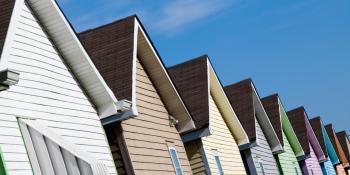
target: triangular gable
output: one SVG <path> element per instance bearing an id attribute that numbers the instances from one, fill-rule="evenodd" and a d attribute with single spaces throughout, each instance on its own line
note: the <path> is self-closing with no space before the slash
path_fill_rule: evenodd
<path id="1" fill-rule="evenodd" d="M 277 94 L 262 98 L 261 101 L 268 116 L 273 126 L 281 144 L 284 146 L 282 123 L 282 121 L 280 111 L 279 102 Z"/>
<path id="2" fill-rule="evenodd" d="M 231 132 L 239 145 L 242 145 L 248 143 L 248 138 L 241 125 L 224 92 L 221 84 L 213 68 L 207 55 L 204 55 L 191 60 L 168 68 L 169 73 L 174 81 L 175 85 L 183 98 L 185 103 L 192 115 L 197 129 L 205 128 L 210 126 L 209 101 L 210 93 L 212 93 L 214 100 L 218 103 L 218 107 L 224 118 Z"/>
<path id="3" fill-rule="evenodd" d="M 50 38 L 60 52 L 68 66 L 90 98 L 96 107 L 100 117 L 108 116 L 116 114 L 118 112 L 118 108 L 116 104 L 117 100 L 111 92 L 87 54 L 81 44 L 74 31 L 54 0 L 43 0 L 39 1 L 35 0 L 1 0 L 0 17 L 1 24 L 0 43 L 2 49 L 0 61 L 1 72 L 8 69 L 7 61 L 10 56 L 10 51 L 18 22 L 18 19 L 23 7 L 27 2 L 33 12 L 45 29 Z M 9 16 L 11 17 L 9 22 Z M 8 27 L 6 32 L 7 25 Z"/>
<path id="4" fill-rule="evenodd" d="M 0 5 L 1 3 L 0 10 L 0 55 L 1 55 L 5 40 L 6 36 L 7 35 L 10 22 L 13 10 L 15 3 L 15 1 L 13 0 L 0 0 Z"/>
<path id="5" fill-rule="evenodd" d="M 305 154 L 296 135 L 290 122 L 278 95 L 279 94 L 272 94 L 272 95 L 265 97 L 261 100 L 266 111 L 274 127 L 276 132 L 278 131 L 280 126 L 281 130 L 279 134 L 283 136 L 282 130 L 283 131 L 287 138 L 295 154 L 298 159 L 303 159 L 305 155 Z"/>
<path id="6" fill-rule="evenodd" d="M 142 25 L 136 15 L 133 15 L 106 25 L 80 33 L 80 38 L 91 57 L 108 84 L 118 99 L 127 100 L 131 101 L 131 108 L 126 115 L 115 119 L 116 121 L 125 119 L 129 117 L 138 115 L 136 104 L 136 62 L 139 58 L 146 70 L 160 95 L 164 103 L 171 115 L 179 121 L 176 126 L 179 132 L 182 133 L 194 129 L 194 125 L 191 117 L 173 84 L 158 53 L 152 43 Z"/>
<path id="7" fill-rule="evenodd" d="M 322 148 L 323 152 L 327 155 L 328 155 L 328 152 L 326 147 L 325 138 L 322 131 L 323 123 L 322 125 L 321 119 L 320 117 L 316 117 L 314 118 L 309 120 L 312 127 L 318 140 L 320 145 Z"/>
<path id="8" fill-rule="evenodd" d="M 343 165 L 345 168 L 349 166 L 349 163 L 345 155 L 345 153 L 341 145 L 335 132 L 332 124 L 329 124 L 325 126 L 325 128 L 327 132 L 328 136 L 329 136 L 334 148 L 335 148 L 337 155 L 340 161 Z"/>
<path id="9" fill-rule="evenodd" d="M 224 87 L 225 92 L 229 100 L 235 111 L 237 111 L 237 115 L 249 137 L 250 141 L 254 142 L 256 139 L 256 132 L 255 117 L 260 125 L 265 135 L 273 153 L 278 153 L 284 150 L 270 121 L 268 116 L 265 111 L 255 87 L 251 79 L 247 79 L 237 83 Z"/>
<path id="10" fill-rule="evenodd" d="M 343 149 L 346 157 L 349 163 L 350 161 L 350 142 L 347 134 L 346 131 L 342 131 L 337 133 L 336 134 Z"/>
<path id="11" fill-rule="evenodd" d="M 330 159 L 334 165 L 337 164 L 339 164 L 339 159 L 334 148 L 328 135 L 324 127 L 324 126 L 320 116 L 314 118 L 309 120 L 312 127 L 321 146 L 324 152 Z"/>
<path id="12" fill-rule="evenodd" d="M 310 151 L 309 144 L 311 144 L 319 161 L 322 162 L 327 160 L 325 155 L 323 152 L 322 147 L 321 147 L 313 130 L 310 123 L 306 112 L 304 108 L 305 107 L 299 107 L 297 108 L 287 112 L 288 117 L 298 137 L 298 139 L 301 144 L 306 155 L 310 155 Z"/>

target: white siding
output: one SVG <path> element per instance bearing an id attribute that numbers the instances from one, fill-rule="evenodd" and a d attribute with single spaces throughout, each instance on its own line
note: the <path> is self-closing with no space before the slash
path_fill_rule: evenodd
<path id="1" fill-rule="evenodd" d="M 16 116 L 25 116 L 38 119 L 40 123 L 47 126 L 67 140 L 75 144 L 81 149 L 89 153 L 108 167 L 110 174 L 116 174 L 115 169 L 108 144 L 106 140 L 104 132 L 95 110 L 79 85 L 64 63 L 60 55 L 56 50 L 54 45 L 43 30 L 27 5 L 25 5 L 21 12 L 19 19 L 16 19 L 16 34 L 13 40 L 8 61 L 9 68 L 20 73 L 20 78 L 19 83 L 8 90 L 0 93 L 0 143 L 3 149 L 5 161 L 10 174 L 17 174 L 21 175 L 32 174 L 29 162 L 17 123 Z"/>
<path id="2" fill-rule="evenodd" d="M 259 164 L 259 158 L 263 164 L 265 172 L 266 175 L 275 175 L 279 174 L 279 172 L 278 167 L 266 138 L 257 120 L 255 120 L 256 127 L 257 137 L 258 146 L 253 147 L 251 150 L 254 163 L 258 174 L 262 174 L 260 165 Z"/>

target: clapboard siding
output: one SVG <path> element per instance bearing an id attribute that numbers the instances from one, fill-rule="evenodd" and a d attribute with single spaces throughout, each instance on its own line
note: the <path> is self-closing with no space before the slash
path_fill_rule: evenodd
<path id="1" fill-rule="evenodd" d="M 257 140 L 258 146 L 251 148 L 252 156 L 256 169 L 258 174 L 262 174 L 261 168 L 259 163 L 259 159 L 261 161 L 264 167 L 265 173 L 267 175 L 274 175 L 279 174 L 279 172 L 277 164 L 266 138 L 260 126 L 259 122 L 255 119 L 255 123 L 257 135 Z"/>
<path id="2" fill-rule="evenodd" d="M 204 151 L 206 155 L 211 173 L 214 174 L 219 174 L 212 150 L 217 150 L 219 154 L 223 169 L 225 174 L 240 174 L 238 175 L 246 174 L 243 162 L 236 142 L 233 137 L 224 120 L 211 94 L 209 100 L 210 122 L 210 128 L 213 130 L 213 134 L 207 137 L 203 137 L 202 139 Z"/>
<path id="3" fill-rule="evenodd" d="M 337 174 L 340 175 L 346 175 L 345 169 L 344 168 L 342 164 L 338 164 L 336 167 Z"/>
<path id="4" fill-rule="evenodd" d="M 322 169 L 323 175 L 336 175 L 336 172 L 332 163 L 330 159 L 328 157 L 326 162 L 321 163 L 321 167 Z"/>
<path id="5" fill-rule="evenodd" d="M 295 174 L 296 174 L 296 172 L 300 175 L 301 175 L 301 170 L 299 166 L 298 162 L 295 155 L 287 138 L 284 132 L 285 131 L 282 131 L 284 143 L 284 151 L 286 152 L 277 155 L 282 172 L 280 174 L 284 175 Z"/>
<path id="6" fill-rule="evenodd" d="M 312 175 L 312 171 L 314 175 L 322 175 L 322 170 L 317 157 L 312 146 L 310 145 L 312 144 L 309 144 L 310 152 L 310 158 L 308 158 L 305 160 L 305 164 L 307 169 L 307 172 L 311 175 Z"/>
<path id="7" fill-rule="evenodd" d="M 12 43 L 8 60 L 8 68 L 20 72 L 20 78 L 19 83 L 8 90 L 0 93 L 0 123 L 6 123 L 6 126 L 0 124 L 0 144 L 2 145 L 7 168 L 10 174 L 32 174 L 32 172 L 17 122 L 16 116 L 24 116 L 36 119 L 42 124 L 50 128 L 65 139 L 73 143 L 83 150 L 89 153 L 95 158 L 105 164 L 108 168 L 110 174 L 116 174 L 115 169 L 107 141 L 96 111 L 74 77 L 65 64 L 61 56 L 38 21 L 33 14 L 27 4 L 24 5 L 19 18 L 13 21 L 16 25 L 15 35 Z"/>
<path id="8" fill-rule="evenodd" d="M 136 81 L 136 103 L 139 114 L 137 117 L 126 120 L 122 122 L 123 135 L 125 142 L 135 174 L 174 174 L 174 169 L 168 149 L 167 142 L 175 146 L 178 154 L 181 165 L 185 174 L 191 174 L 191 170 L 189 162 L 187 158 L 185 149 L 180 137 L 180 136 L 175 127 L 170 127 L 168 118 L 170 114 L 168 112 L 150 78 L 138 58 L 137 62 Z"/>
<path id="9" fill-rule="evenodd" d="M 202 140 L 198 139 L 197 140 L 186 143 L 185 142 L 186 153 L 187 151 L 187 156 L 190 162 L 191 167 L 193 175 L 206 175 L 206 170 L 205 166 L 204 161 L 201 154 L 199 145 L 201 141 Z"/>

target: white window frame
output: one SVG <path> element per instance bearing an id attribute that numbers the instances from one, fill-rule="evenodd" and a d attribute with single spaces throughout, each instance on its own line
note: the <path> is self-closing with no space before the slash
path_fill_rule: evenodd
<path id="1" fill-rule="evenodd" d="M 184 174 L 182 169 L 181 164 L 179 160 L 179 159 L 176 148 L 172 146 L 167 147 L 169 148 L 169 153 L 171 157 L 172 162 L 175 170 L 176 175 L 182 175 Z M 176 167 L 176 162 L 174 161 L 177 161 L 179 166 L 180 167 Z M 176 157 L 173 156 L 172 151 L 173 150 L 174 152 Z M 179 172 L 176 170 L 180 170 L 181 173 L 177 173 Z"/>
<path id="2" fill-rule="evenodd" d="M 85 174 L 102 175 L 106 175 L 107 171 L 106 166 L 88 155 L 87 153 L 80 150 L 73 144 L 65 140 L 60 136 L 51 131 L 51 130 L 37 121 L 32 119 L 18 118 L 19 125 L 22 135 L 28 154 L 33 170 L 34 174 L 39 175 L 56 175 L 54 170 L 63 171 L 57 173 L 64 174 L 68 173 L 71 174 L 76 174 L 77 169 L 73 167 L 84 167 L 80 171 L 80 173 Z M 65 163 L 71 164 L 75 162 L 76 166 L 66 166 Z M 40 149 L 40 151 L 36 151 L 35 149 Z"/>
<path id="3" fill-rule="evenodd" d="M 224 175 L 224 171 L 222 166 L 222 162 L 221 162 L 219 153 L 218 151 L 214 149 L 215 150 L 212 150 L 215 163 L 216 163 L 218 171 L 220 175 Z"/>
<path id="4" fill-rule="evenodd" d="M 258 161 L 261 171 L 262 175 L 266 175 L 266 174 L 265 170 L 264 165 L 261 159 L 259 157 Z"/>

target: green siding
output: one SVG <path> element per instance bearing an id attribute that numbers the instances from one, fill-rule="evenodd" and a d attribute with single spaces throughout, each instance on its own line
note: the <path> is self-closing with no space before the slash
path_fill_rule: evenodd
<path id="1" fill-rule="evenodd" d="M 7 170 L 5 164 L 5 160 L 4 162 L 2 151 L 0 147 L 0 175 L 7 175 Z"/>
<path id="2" fill-rule="evenodd" d="M 285 152 L 284 153 L 278 154 L 278 161 L 280 168 L 280 174 L 289 175 L 293 174 L 297 174 L 296 172 L 297 170 L 299 175 L 301 175 L 302 174 L 297 160 L 295 155 L 284 132 L 283 131 L 284 148 Z"/>
<path id="3" fill-rule="evenodd" d="M 285 134 L 296 157 L 304 156 L 305 154 L 292 127 L 287 115 L 282 105 L 280 103 L 280 111 L 282 122 L 282 127 Z"/>

